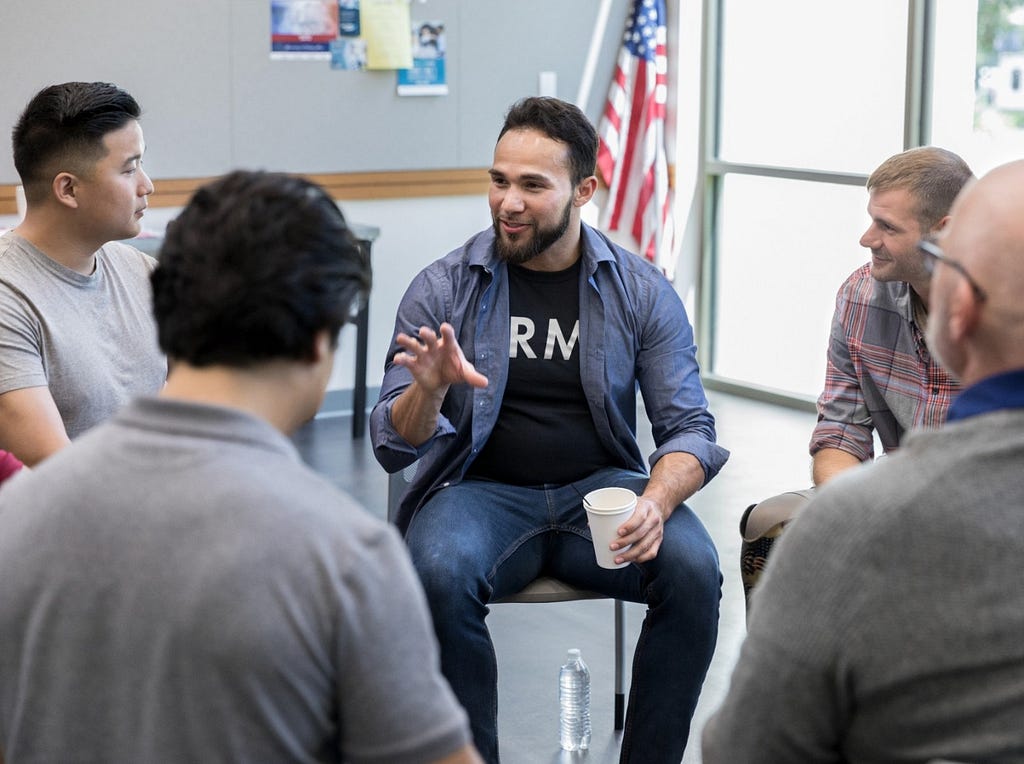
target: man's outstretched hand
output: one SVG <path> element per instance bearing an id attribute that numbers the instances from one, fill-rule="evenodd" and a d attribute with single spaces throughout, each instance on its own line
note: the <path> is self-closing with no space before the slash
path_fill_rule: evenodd
<path id="1" fill-rule="evenodd" d="M 399 333 L 395 340 L 404 350 L 394 356 L 394 362 L 408 369 L 418 384 L 426 391 L 439 392 L 454 384 L 465 383 L 475 387 L 485 387 L 489 382 L 466 358 L 456 339 L 453 327 L 448 322 L 440 325 L 440 335 L 424 325 L 419 328 L 417 336 Z"/>

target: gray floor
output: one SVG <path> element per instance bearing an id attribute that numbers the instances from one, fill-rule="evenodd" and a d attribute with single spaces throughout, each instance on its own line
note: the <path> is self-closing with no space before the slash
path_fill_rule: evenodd
<path id="1" fill-rule="evenodd" d="M 568 762 L 603 764 L 617 761 L 619 737 L 613 730 L 613 675 L 612 604 L 608 600 L 536 605 L 507 604 L 495 606 L 488 620 L 499 660 L 499 743 L 504 764 L 552 764 Z M 722 473 L 690 502 L 718 545 L 725 578 L 718 645 L 692 726 L 691 743 L 683 764 L 700 763 L 699 734 L 708 716 L 721 701 L 744 634 L 743 594 L 738 574 L 738 518 L 744 507 L 762 497 L 809 485 L 809 459 L 805 453 L 814 415 L 711 391 L 709 398 L 718 423 L 719 442 L 733 453 Z M 294 437 L 307 462 L 357 498 L 374 514 L 384 518 L 387 477 L 374 459 L 367 440 L 351 441 L 351 417 L 322 418 L 310 423 Z M 579 647 L 592 673 L 592 748 L 585 754 L 570 754 L 559 749 L 557 722 L 557 673 L 569 647 Z M 643 618 L 643 605 L 626 605 L 627 639 L 632 648 Z M 651 451 L 649 433 L 641 432 L 646 453 Z"/>

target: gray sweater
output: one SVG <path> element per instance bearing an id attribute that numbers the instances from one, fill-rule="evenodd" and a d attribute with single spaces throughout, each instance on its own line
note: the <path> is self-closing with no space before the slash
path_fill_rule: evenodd
<path id="1" fill-rule="evenodd" d="M 923 762 L 938 758 L 977 762 L 1024 762 L 1024 411 L 1016 409 L 970 417 L 935 431 L 914 433 L 896 456 L 855 470 L 830 483 L 784 535 L 754 599 L 748 632 L 726 701 L 704 730 L 704 762 Z"/>

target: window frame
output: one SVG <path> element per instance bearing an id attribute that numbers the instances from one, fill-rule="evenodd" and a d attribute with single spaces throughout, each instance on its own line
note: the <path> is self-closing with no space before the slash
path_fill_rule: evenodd
<path id="1" fill-rule="evenodd" d="M 702 377 L 707 388 L 808 411 L 816 411 L 816 398 L 715 374 L 715 327 L 720 206 L 725 178 L 732 174 L 865 187 L 868 175 L 820 170 L 814 168 L 731 162 L 720 157 L 721 119 L 721 77 L 723 58 L 723 31 L 721 21 L 725 0 L 702 0 L 702 72 L 700 92 L 701 121 L 698 144 L 697 240 L 701 243 L 696 304 L 698 359 L 703 370 Z M 907 52 L 904 82 L 903 150 L 927 144 L 930 137 L 932 86 L 932 65 L 935 43 L 934 0 L 907 0 Z"/>

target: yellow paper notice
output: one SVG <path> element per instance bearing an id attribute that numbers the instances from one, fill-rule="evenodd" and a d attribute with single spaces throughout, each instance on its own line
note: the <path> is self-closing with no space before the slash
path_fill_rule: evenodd
<path id="1" fill-rule="evenodd" d="M 408 0 L 362 0 L 360 8 L 362 29 L 361 33 L 367 44 L 367 69 L 409 69 L 412 65 L 411 37 L 410 32 L 411 20 Z"/>

